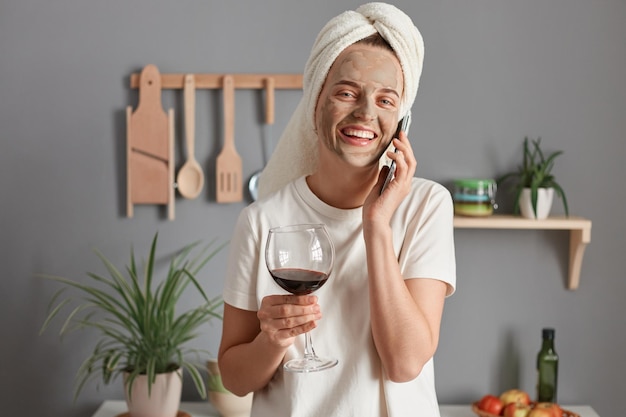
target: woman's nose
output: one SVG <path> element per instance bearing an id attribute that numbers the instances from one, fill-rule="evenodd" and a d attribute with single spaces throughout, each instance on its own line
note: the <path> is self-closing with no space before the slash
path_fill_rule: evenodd
<path id="1" fill-rule="evenodd" d="M 371 100 L 367 98 L 361 98 L 358 102 L 356 107 L 353 113 L 354 117 L 364 120 L 371 120 L 375 118 L 375 103 Z"/>

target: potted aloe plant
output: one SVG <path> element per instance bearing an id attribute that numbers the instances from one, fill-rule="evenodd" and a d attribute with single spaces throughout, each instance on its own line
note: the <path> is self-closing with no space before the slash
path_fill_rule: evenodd
<path id="1" fill-rule="evenodd" d="M 189 373 L 200 396 L 206 398 L 206 388 L 200 373 L 202 363 L 192 363 L 187 357 L 192 354 L 206 353 L 205 351 L 186 347 L 187 343 L 199 336 L 199 327 L 214 318 L 221 319 L 221 297 L 209 299 L 197 278 L 198 273 L 226 244 L 216 245 L 214 240 L 192 256 L 199 242 L 186 246 L 171 257 L 165 277 L 159 281 L 155 275 L 158 232 L 153 238 L 148 258 L 141 271 L 138 267 L 132 247 L 129 264 L 123 273 L 100 252 L 95 251 L 108 272 L 108 276 L 87 272 L 88 282 L 82 282 L 56 276 L 42 275 L 63 285 L 50 302 L 49 312 L 41 330 L 45 331 L 57 316 L 66 314 L 60 331 L 61 335 L 81 329 L 94 329 L 100 336 L 90 356 L 85 359 L 77 373 L 75 399 L 88 381 L 98 378 L 107 385 L 119 376 L 123 377 L 130 414 L 134 416 L 173 417 L 177 414 L 181 395 L 183 369 Z M 179 313 L 181 295 L 191 290 L 200 295 L 203 301 L 198 305 Z M 142 402 L 151 402 L 143 412 L 139 408 Z M 74 295 L 63 295 L 66 289 L 72 289 Z M 173 392 L 167 393 L 159 390 L 173 388 Z M 166 405 L 165 399 L 172 399 Z"/>
<path id="2" fill-rule="evenodd" d="M 564 152 L 556 151 L 546 156 L 541 148 L 541 138 L 529 140 L 527 136 L 524 140 L 524 147 L 523 160 L 517 171 L 510 172 L 501 176 L 497 180 L 498 188 L 503 183 L 510 180 L 515 180 L 514 190 L 515 196 L 514 214 L 519 214 L 520 210 L 523 217 L 541 219 L 547 217 L 551 208 L 554 192 L 562 199 L 566 216 L 570 216 L 566 196 L 562 188 L 556 181 L 552 172 L 555 158 Z"/>

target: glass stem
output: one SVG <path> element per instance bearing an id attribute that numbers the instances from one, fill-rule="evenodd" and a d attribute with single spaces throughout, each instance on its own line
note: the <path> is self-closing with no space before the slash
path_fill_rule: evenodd
<path id="1" fill-rule="evenodd" d="M 312 340 L 310 332 L 306 332 L 305 335 L 305 340 L 304 355 L 305 359 L 312 359 L 316 357 L 313 347 Z"/>

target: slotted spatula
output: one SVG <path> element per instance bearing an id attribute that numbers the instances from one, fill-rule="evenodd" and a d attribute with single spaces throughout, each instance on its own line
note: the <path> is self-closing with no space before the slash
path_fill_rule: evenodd
<path id="1" fill-rule="evenodd" d="M 235 117 L 234 90 L 234 81 L 232 75 L 225 75 L 223 78 L 223 105 L 224 123 L 223 127 L 224 135 L 224 140 L 223 147 L 217 158 L 216 165 L 216 201 L 221 203 L 237 202 L 243 200 L 242 185 L 242 160 L 235 148 L 234 137 Z"/>

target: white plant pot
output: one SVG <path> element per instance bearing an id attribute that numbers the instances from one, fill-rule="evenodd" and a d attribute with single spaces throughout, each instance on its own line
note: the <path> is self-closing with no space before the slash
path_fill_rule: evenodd
<path id="1" fill-rule="evenodd" d="M 531 192 L 530 188 L 524 188 L 521 193 L 519 203 L 521 214 L 523 217 L 531 219 L 539 219 L 539 220 L 547 218 L 550 212 L 553 203 L 554 189 L 552 188 L 538 188 L 536 217 L 533 210 L 531 198 Z"/>
<path id="2" fill-rule="evenodd" d="M 222 417 L 249 417 L 251 412 L 253 392 L 243 397 L 239 397 L 225 389 L 222 384 L 218 365 L 216 360 L 208 360 L 207 365 L 208 375 L 209 379 L 208 384 L 208 397 L 209 401 Z"/>
<path id="3" fill-rule="evenodd" d="M 169 373 L 162 374 L 158 374 L 149 394 L 148 391 L 148 380 L 147 376 L 143 375 L 138 376 L 134 381 L 131 390 L 131 397 L 129 398 L 128 391 L 126 384 L 128 373 L 124 377 L 124 390 L 127 404 L 130 416 L 135 417 L 176 417 L 179 409 L 182 392 L 182 373 L 180 369 Z"/>

